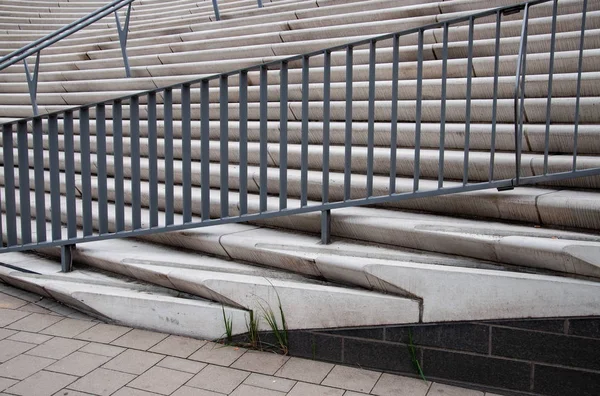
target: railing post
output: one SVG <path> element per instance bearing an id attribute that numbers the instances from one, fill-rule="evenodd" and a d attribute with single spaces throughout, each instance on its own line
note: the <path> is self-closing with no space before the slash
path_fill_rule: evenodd
<path id="1" fill-rule="evenodd" d="M 68 245 L 62 245 L 61 248 L 61 272 L 67 273 L 72 271 L 72 252 L 75 248 L 76 246 L 75 244 L 72 244 Z"/>
<path id="2" fill-rule="evenodd" d="M 41 51 L 37 51 L 36 60 L 34 69 L 33 76 L 31 74 L 29 70 L 27 59 L 23 59 L 26 77 L 34 116 L 38 116 L 37 93 L 38 81 L 39 69 L 40 57 Z"/>
<path id="3" fill-rule="evenodd" d="M 326 245 L 331 243 L 331 210 L 322 210 L 321 213 L 321 243 Z"/>
<path id="4" fill-rule="evenodd" d="M 127 49 L 126 50 L 128 36 L 130 16 L 132 4 L 130 3 L 128 6 L 124 27 L 121 27 L 117 9 L 114 13 L 116 21 L 116 25 L 119 37 L 119 39 L 126 75 L 126 77 L 130 78 L 131 74 L 129 62 L 128 60 Z"/>
<path id="5" fill-rule="evenodd" d="M 263 8 L 263 5 L 262 0 L 257 0 L 258 8 Z"/>
<path id="6" fill-rule="evenodd" d="M 527 38 L 529 9 L 529 3 L 524 7 L 524 13 L 522 27 L 519 50 L 517 61 L 517 66 L 514 96 L 514 111 L 515 133 L 515 184 L 518 185 L 520 181 L 521 166 L 522 137 L 524 112 L 526 68 Z"/>
<path id="7" fill-rule="evenodd" d="M 220 15 L 218 3 L 218 0 L 212 0 L 213 7 L 215 15 L 216 20 L 219 21 L 220 21 Z"/>

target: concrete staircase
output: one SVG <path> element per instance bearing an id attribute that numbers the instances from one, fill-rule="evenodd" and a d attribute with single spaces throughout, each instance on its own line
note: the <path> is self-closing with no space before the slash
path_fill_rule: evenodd
<path id="1" fill-rule="evenodd" d="M 502 192 L 487 190 L 332 211 L 332 245 L 319 244 L 319 212 L 276 218 L 248 224 L 234 224 L 78 245 L 74 255 L 76 272 L 59 274 L 59 249 L 46 249 L 35 254 L 10 253 L 0 256 L 0 278 L 8 283 L 52 297 L 96 315 L 133 326 L 214 339 L 224 334 L 223 314 L 233 317 L 234 333 L 245 333 L 249 309 L 259 313 L 282 304 L 289 329 L 328 328 L 408 323 L 520 318 L 600 315 L 600 177 L 584 177 Z M 38 102 L 42 113 L 108 99 L 377 35 L 419 26 L 493 7 L 518 3 L 514 0 L 473 1 L 461 0 L 271 1 L 259 10 L 253 0 L 221 1 L 221 22 L 214 22 L 211 3 L 186 0 L 164 2 L 143 0 L 134 2 L 128 46 L 133 78 L 125 79 L 114 19 L 99 22 L 42 52 Z M 550 135 L 550 171 L 571 171 L 581 5 L 579 0 L 560 0 Z M 522 176 L 543 174 L 546 106 L 552 3 L 531 7 L 529 35 Z M 486 19 L 474 25 L 470 181 L 488 181 L 492 122 L 495 20 Z M 27 0 L 0 3 L 0 56 L 99 7 L 103 2 L 79 1 L 36 2 Z M 578 159 L 580 168 L 600 167 L 600 111 L 600 2 L 589 1 L 582 82 Z M 444 171 L 445 187 L 457 186 L 462 176 L 465 132 L 467 25 L 450 29 Z M 495 178 L 514 177 L 513 90 L 522 14 L 504 16 L 501 32 Z M 421 161 L 421 189 L 437 187 L 442 59 L 441 29 L 425 34 Z M 397 157 L 397 191 L 411 191 L 413 179 L 417 50 L 415 36 L 401 39 Z M 392 49 L 382 44 L 377 53 L 374 170 L 374 194 L 386 194 L 389 188 Z M 367 170 L 368 47 L 354 49 L 353 102 L 352 194 L 363 196 Z M 332 54 L 330 198 L 342 199 L 344 185 L 345 57 Z M 301 64 L 292 61 L 289 72 L 288 145 L 288 207 L 300 206 Z M 321 201 L 323 64 L 311 61 L 308 200 Z M 21 64 L 0 72 L 0 122 L 32 115 Z M 249 75 L 248 181 L 250 213 L 259 211 L 258 72 Z M 268 193 L 276 194 L 279 184 L 279 70 L 269 70 Z M 229 212 L 239 214 L 239 156 L 238 91 L 234 77 L 229 80 Z M 220 212 L 219 87 L 211 87 L 211 216 Z M 176 104 L 174 114 L 175 218 L 182 213 L 182 176 L 181 109 Z M 142 207 L 149 206 L 147 106 L 141 103 Z M 107 122 L 109 229 L 115 230 L 113 125 Z M 199 91 L 192 91 L 192 175 L 200 175 Z M 165 211 L 165 145 L 162 106 L 158 106 L 159 209 Z M 131 177 L 130 130 L 124 125 L 123 162 L 125 178 Z M 96 137 L 91 123 L 92 169 L 96 161 Z M 132 204 L 132 184 L 127 180 L 124 186 L 126 204 Z M 192 195 L 200 197 L 200 178 L 193 176 Z M 98 200 L 98 179 L 92 176 L 92 195 Z M 34 169 L 30 169 L 30 193 L 34 201 Z M 194 200 L 193 216 L 200 216 L 200 204 Z M 269 207 L 278 208 L 278 198 L 269 197 Z M 75 152 L 81 148 L 76 122 Z M 50 182 L 46 182 L 46 204 L 50 203 Z M 81 172 L 81 159 L 75 156 L 75 171 Z M 50 154 L 44 152 L 44 165 L 49 168 Z M 145 226 L 150 213 L 144 208 L 142 218 Z M 65 170 L 64 152 L 60 153 L 60 167 Z M 132 228 L 130 213 L 126 211 L 127 228 Z"/>

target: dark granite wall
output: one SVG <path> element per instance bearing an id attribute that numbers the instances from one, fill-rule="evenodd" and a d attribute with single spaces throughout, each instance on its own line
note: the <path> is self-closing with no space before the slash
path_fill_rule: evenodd
<path id="1" fill-rule="evenodd" d="M 411 348 L 415 353 L 426 379 L 484 390 L 503 395 L 588 396 L 600 396 L 600 317 L 588 318 L 579 318 L 456 323 L 389 326 L 327 330 L 293 331 L 289 332 L 289 355 L 326 361 L 408 375 L 418 376 L 415 363 L 411 360 Z M 269 334 L 263 334 L 262 340 L 271 343 L 275 343 Z M 413 344 L 409 348 L 409 334 L 412 334 Z"/>

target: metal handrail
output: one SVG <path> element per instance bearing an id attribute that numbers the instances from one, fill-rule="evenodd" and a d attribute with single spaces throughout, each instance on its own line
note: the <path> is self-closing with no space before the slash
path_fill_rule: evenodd
<path id="1" fill-rule="evenodd" d="M 110 3 L 75 21 L 39 39 L 0 58 L 0 71 L 23 60 L 33 108 L 34 116 L 38 113 L 36 97 L 40 57 L 41 51 L 53 44 L 77 32 L 112 13 L 116 14 L 115 15 L 121 48 L 127 77 L 131 76 L 126 49 L 127 36 L 131 10 L 131 4 L 136 0 L 115 0 Z M 122 29 L 119 19 L 117 11 L 125 6 L 128 6 L 125 23 L 125 25 Z M 34 54 L 37 55 L 33 76 L 30 74 L 26 58 Z"/>
<path id="2" fill-rule="evenodd" d="M 403 200 L 494 188 L 506 189 L 521 185 L 579 177 L 600 175 L 600 168 L 575 169 L 522 177 L 518 169 L 514 177 L 494 178 L 495 130 L 497 111 L 500 43 L 499 34 L 503 16 L 525 10 L 516 76 L 515 104 L 515 162 L 520 161 L 521 147 L 526 66 L 528 11 L 534 5 L 554 1 L 554 14 L 558 0 L 536 0 L 506 7 L 502 7 L 431 24 L 276 60 L 225 73 L 221 73 L 96 103 L 5 123 L 2 128 L 5 200 L 5 218 L 7 242 L 0 247 L 0 252 L 62 246 L 64 257 L 69 255 L 71 244 L 122 237 L 129 237 L 222 224 L 251 221 L 317 211 L 322 213 L 322 241 L 329 242 L 330 210 L 338 208 L 394 202 Z M 446 97 L 449 28 L 467 23 L 469 28 L 465 116 L 464 165 L 461 183 L 447 183 L 442 162 L 439 168 L 437 189 L 425 189 L 420 184 L 421 120 L 423 101 L 424 32 L 433 29 L 443 28 L 442 82 L 439 157 L 444 158 L 445 145 Z M 494 86 L 489 179 L 472 181 L 469 175 L 472 70 L 475 20 L 495 15 L 497 36 L 495 49 Z M 410 35 L 416 38 L 417 83 L 415 109 L 415 136 L 412 187 L 409 191 L 398 191 L 396 187 L 398 119 L 399 39 Z M 374 192 L 375 75 L 377 42 L 392 39 L 392 99 L 384 99 L 391 107 L 389 188 L 385 193 Z M 360 197 L 351 195 L 352 169 L 352 129 L 354 104 L 352 91 L 354 48 L 369 45 L 368 109 L 364 112 L 368 125 L 366 188 Z M 321 202 L 308 202 L 309 81 L 310 61 L 315 56 L 323 59 L 323 151 Z M 345 123 L 343 170 L 344 183 L 343 194 L 330 194 L 329 165 L 330 151 L 329 130 L 331 119 L 331 69 L 333 52 L 346 57 Z M 287 188 L 288 68 L 293 61 L 302 61 L 301 118 L 300 193 L 300 207 L 289 208 Z M 279 206 L 269 209 L 268 200 L 268 70 L 279 69 L 280 130 L 279 135 Z M 230 190 L 228 160 L 229 128 L 229 76 L 239 79 L 239 214 L 230 214 L 228 195 Z M 211 81 L 219 81 L 219 112 L 212 113 L 219 121 L 219 155 L 220 189 L 219 214 L 211 216 L 210 129 L 211 108 L 209 85 Z M 249 210 L 248 145 L 248 120 L 252 118 L 259 120 L 259 152 L 257 161 L 258 213 Z M 128 106 L 130 142 L 131 226 L 125 226 L 125 205 L 123 147 L 123 104 Z M 106 108 L 112 109 L 113 136 L 114 202 L 115 223 L 109 232 Z M 163 182 L 165 225 L 159 225 L 159 181 L 157 141 L 159 110 L 163 111 L 165 141 Z M 192 169 L 192 112 L 192 88 L 200 90 L 200 169 Z M 174 96 L 181 99 L 181 167 L 176 180 L 174 171 L 173 126 Z M 147 179 L 141 179 L 140 132 L 140 99 L 145 100 L 148 128 Z M 75 178 L 74 113 L 79 117 L 79 152 L 81 187 L 76 198 Z M 259 98 L 249 115 L 248 72 L 259 72 Z M 95 173 L 98 187 L 92 191 L 90 112 L 95 110 Z M 199 178 L 200 211 L 197 219 L 192 216 L 192 172 Z M 141 181 L 148 184 L 148 224 L 142 224 Z M 182 203 L 182 219 L 174 221 L 174 187 L 181 185 Z M 30 199 L 29 133 L 33 138 L 34 200 Z M 49 167 L 44 163 L 43 120 L 47 120 L 49 151 Z M 63 120 L 64 158 L 59 162 L 59 118 Z M 580 96 L 582 46 L 579 57 L 577 104 Z M 17 150 L 19 178 L 17 187 L 14 176 L 15 162 L 13 148 Z M 37 241 L 31 241 L 31 217 L 36 219 Z M 98 206 L 97 235 L 93 231 L 96 224 L 92 215 L 93 201 Z M 52 228 L 52 237 L 46 238 L 46 219 L 48 215 Z M 67 190 L 61 194 L 59 178 L 63 171 Z M 21 210 L 17 215 L 15 195 L 18 186 Z M 48 187 L 51 204 L 50 214 L 45 214 Z M 67 228 L 67 238 L 62 237 L 63 215 Z M 65 211 L 61 213 L 61 196 L 66 196 Z M 17 217 L 21 219 L 20 240 L 17 234 Z M 578 126 L 580 110 L 576 108 L 575 132 Z M 575 163 L 577 155 L 577 144 L 575 135 L 573 155 Z M 547 162 L 549 149 L 547 140 L 543 159 Z M 581 42 L 586 31 L 582 23 Z M 32 122 L 32 132 L 28 132 L 28 122 Z M 164 100 L 160 110 L 157 98 Z M 14 145 L 15 125 L 17 140 Z"/>

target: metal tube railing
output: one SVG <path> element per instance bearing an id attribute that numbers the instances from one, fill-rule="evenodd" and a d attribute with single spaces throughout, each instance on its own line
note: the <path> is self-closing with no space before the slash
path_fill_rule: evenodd
<path id="1" fill-rule="evenodd" d="M 131 9 L 132 2 L 136 0 L 116 0 L 81 18 L 39 39 L 0 58 L 0 71 L 23 60 L 23 62 L 34 116 L 38 115 L 37 92 L 40 59 L 42 50 L 59 41 L 68 37 L 82 29 L 105 17 L 111 13 L 114 13 L 126 75 L 129 78 L 131 74 L 126 47 L 128 34 Z M 122 28 L 117 11 L 127 5 L 128 7 L 124 26 Z M 36 60 L 33 75 L 30 73 L 27 57 L 36 54 Z"/>
<path id="2" fill-rule="evenodd" d="M 89 241 L 134 236 L 312 212 L 321 212 L 322 242 L 328 244 L 332 209 L 362 205 L 387 204 L 397 201 L 494 188 L 507 189 L 518 185 L 600 174 L 600 167 L 589 169 L 558 170 L 550 174 L 548 167 L 549 138 L 545 138 L 543 175 L 521 176 L 522 137 L 525 120 L 528 24 L 530 7 L 553 0 L 541 0 L 500 8 L 291 57 L 118 98 L 7 123 L 2 126 L 4 175 L 2 252 L 54 246 L 66 246 Z M 482 118 L 472 111 L 478 18 L 494 19 L 495 35 L 493 92 L 486 120 L 491 123 L 489 171 L 483 177 L 472 172 L 471 124 Z M 514 121 L 498 110 L 508 104 L 498 97 L 501 45 L 501 23 L 504 15 L 523 11 L 523 15 L 513 99 Z M 448 88 L 450 38 L 454 27 L 468 28 L 464 93 L 459 112 Z M 495 179 L 496 130 L 498 122 L 515 122 L 515 176 Z M 434 29 L 441 29 L 442 43 L 432 45 L 442 53 L 439 102 L 431 100 L 425 71 L 427 34 Z M 459 171 L 444 168 L 447 124 L 464 120 L 465 127 Z M 438 163 L 431 167 L 421 135 L 433 111 L 439 124 Z M 573 157 L 577 157 L 576 133 L 581 116 L 581 83 L 585 27 L 585 11 L 581 31 L 577 82 Z M 391 90 L 378 92 L 378 54 L 391 58 Z M 399 90 L 403 60 L 417 65 L 414 92 Z M 356 89 L 353 81 L 355 61 L 368 64 L 367 91 Z M 405 141 L 413 137 L 412 131 L 398 128 L 400 120 L 414 124 L 414 151 L 409 154 L 398 150 L 399 136 Z M 322 121 L 322 152 L 313 151 L 308 143 L 315 139 L 315 121 Z M 379 120 L 389 126 L 389 146 L 381 144 L 376 126 Z M 332 150 L 331 121 L 340 121 L 339 150 Z M 344 68 L 345 82 L 332 83 L 332 62 Z M 174 118 L 180 119 L 180 146 L 174 149 Z M 276 120 L 278 143 L 270 145 L 270 120 Z M 322 86 L 309 83 L 315 74 L 322 63 Z M 199 113 L 199 138 L 193 138 L 193 116 Z M 231 140 L 230 134 L 234 121 L 238 121 L 238 142 Z M 298 68 L 300 83 L 291 83 L 290 68 Z M 355 133 L 358 121 L 367 123 L 366 135 Z M 377 162 L 389 152 L 389 171 Z M 58 187 L 64 173 L 66 189 L 62 196 Z M 79 174 L 79 196 L 75 196 L 75 174 Z M 404 53 L 399 50 L 404 40 L 412 47 Z M 258 86 L 249 86 L 249 77 L 258 78 Z M 37 230 L 35 242 L 30 235 L 33 222 Z M 48 140 L 49 156 L 44 156 L 44 139 Z M 397 183 L 398 176 L 413 179 L 405 183 Z M 78 128 L 79 139 L 74 143 L 74 123 Z M 164 146 L 159 150 L 159 133 L 163 133 Z M 64 141 L 62 157 L 58 155 L 61 137 Z M 321 173 L 319 178 L 312 177 L 316 165 Z M 67 228 L 67 237 L 61 235 L 63 222 Z M 556 25 L 553 21 L 553 40 L 557 40 Z M 292 131 L 289 121 L 295 121 L 298 127 Z M 293 148 L 289 145 L 292 133 L 296 142 Z M 249 138 L 251 120 L 254 143 Z M 272 82 L 278 69 L 279 82 Z M 33 169 L 33 194 L 32 189 L 30 164 Z M 112 139 L 108 130 L 112 118 Z M 211 148 L 211 136 L 218 141 Z M 44 210 L 50 201 L 50 215 Z M 127 138 L 129 154 L 124 155 Z M 52 232 L 47 236 L 48 219 Z M 47 137 L 42 134 L 47 121 Z M 26 129 L 32 120 L 32 133 Z M 292 206 L 290 197 L 298 198 Z"/>

